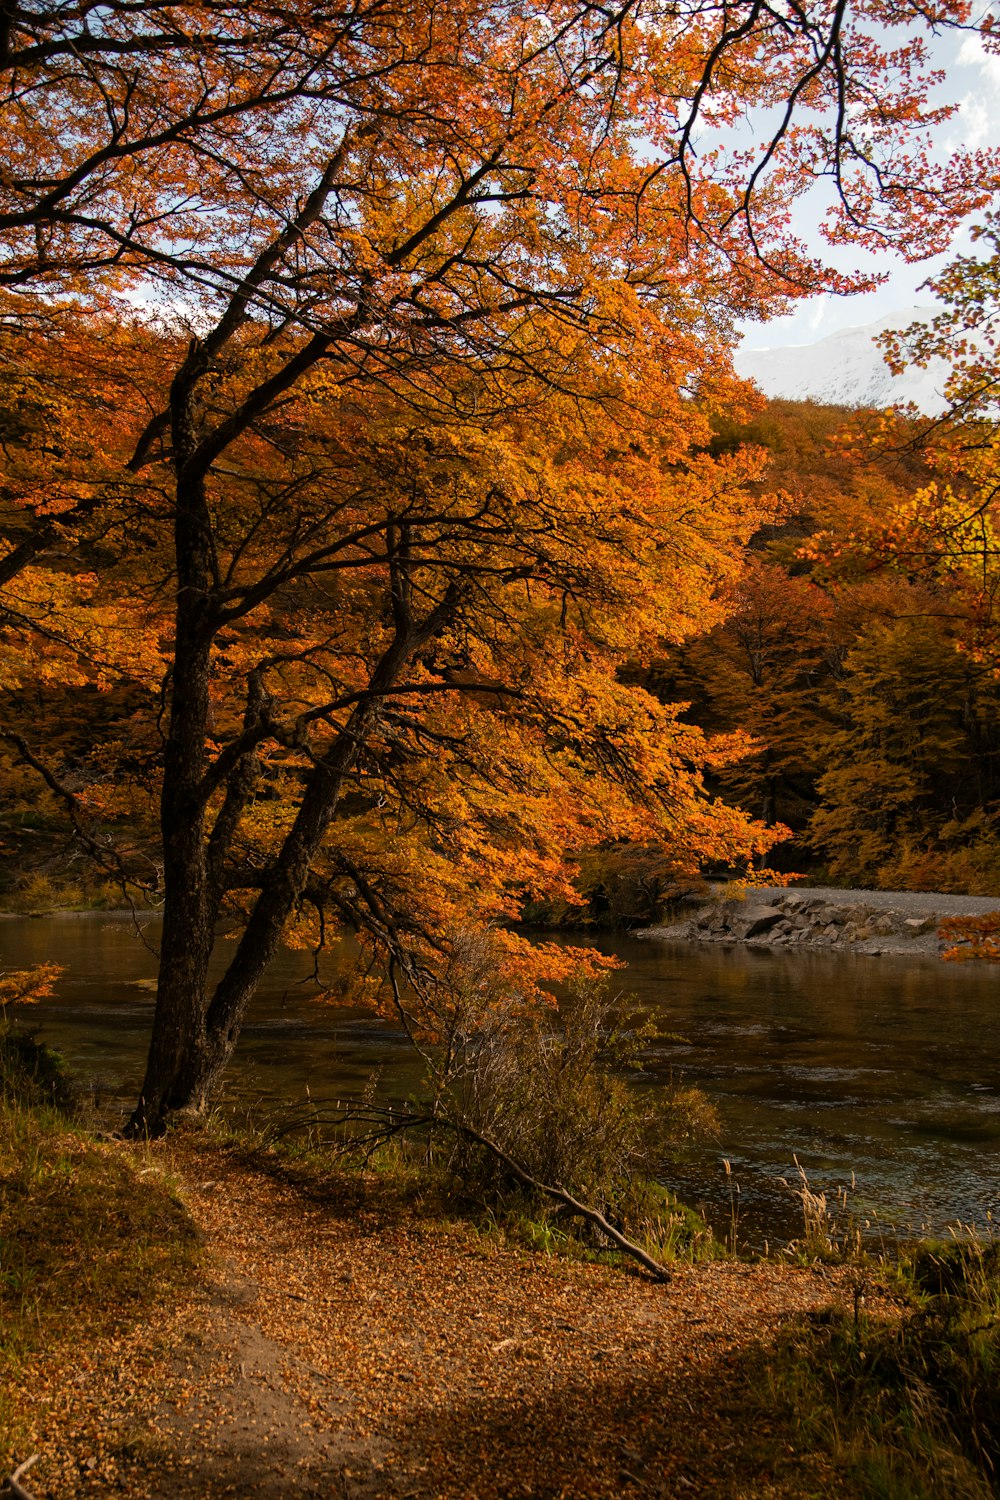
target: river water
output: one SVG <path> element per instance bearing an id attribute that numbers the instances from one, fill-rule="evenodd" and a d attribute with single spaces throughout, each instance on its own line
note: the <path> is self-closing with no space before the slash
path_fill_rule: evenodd
<path id="1" fill-rule="evenodd" d="M 799 1228 L 798 1207 L 780 1179 L 793 1180 L 796 1156 L 816 1191 L 849 1186 L 851 1207 L 863 1218 L 904 1231 L 1000 1221 L 1000 968 L 942 965 L 939 960 L 648 942 L 608 935 L 587 940 L 626 961 L 619 983 L 655 1016 L 664 1038 L 650 1047 L 644 1078 L 649 1087 L 678 1077 L 706 1089 L 722 1117 L 722 1137 L 664 1165 L 663 1178 L 725 1231 L 736 1212 L 741 1240 L 786 1239 Z M 67 967 L 53 997 L 24 1013 L 27 1021 L 103 1096 L 132 1096 L 139 1086 L 153 1003 L 155 921 L 140 934 L 131 919 L 103 914 L 0 918 L 0 967 L 23 967 L 50 959 Z M 242 1095 L 271 1098 L 326 1097 L 360 1090 L 378 1073 L 382 1089 L 404 1094 L 417 1083 L 417 1072 L 399 1033 L 359 1011 L 335 1009 L 316 1001 L 309 955 L 284 953 L 270 974 L 244 1029 L 231 1079 Z"/>

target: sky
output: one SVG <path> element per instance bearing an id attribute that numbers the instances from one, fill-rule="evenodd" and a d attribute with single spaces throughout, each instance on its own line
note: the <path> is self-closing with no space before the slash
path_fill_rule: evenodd
<path id="1" fill-rule="evenodd" d="M 958 235 L 949 252 L 913 266 L 891 259 L 879 267 L 890 272 L 887 283 L 872 293 L 849 297 L 823 295 L 803 301 L 794 312 L 765 324 L 746 325 L 743 343 L 750 350 L 810 344 L 843 329 L 867 325 L 889 314 L 919 306 L 934 306 L 933 295 L 920 287 L 935 271 L 943 268 L 958 253 L 970 251 L 969 224 Z M 945 70 L 947 77 L 934 99 L 957 104 L 959 109 L 942 128 L 939 145 L 944 155 L 961 146 L 972 149 L 1000 145 L 1000 57 L 986 52 L 978 36 L 950 34 L 938 40 L 934 54 L 934 65 Z M 804 238 L 816 240 L 811 224 L 818 215 L 807 205 L 802 205 L 800 231 Z M 823 255 L 845 270 L 853 269 L 859 264 L 823 245 Z"/>

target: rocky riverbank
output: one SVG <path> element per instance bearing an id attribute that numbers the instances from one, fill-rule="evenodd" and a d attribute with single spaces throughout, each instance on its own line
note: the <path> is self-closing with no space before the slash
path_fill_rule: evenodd
<path id="1" fill-rule="evenodd" d="M 674 923 L 644 930 L 637 936 L 671 941 L 738 942 L 757 947 L 833 947 L 866 954 L 937 954 L 943 946 L 937 932 L 945 917 L 1000 912 L 1000 898 L 956 896 L 939 893 L 883 892 L 829 888 L 765 888 L 750 889 L 735 897 L 724 888 Z"/>

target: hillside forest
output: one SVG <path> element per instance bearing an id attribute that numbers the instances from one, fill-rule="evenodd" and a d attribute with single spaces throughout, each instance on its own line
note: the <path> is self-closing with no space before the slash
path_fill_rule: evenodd
<path id="1" fill-rule="evenodd" d="M 1000 895 L 1000 681 L 989 645 L 992 593 L 987 546 L 973 565 L 944 567 L 940 553 L 902 551 L 898 530 L 934 482 L 916 418 L 887 427 L 875 414 L 773 400 L 741 422 L 717 416 L 705 448 L 711 460 L 755 457 L 759 475 L 748 488 L 747 509 L 763 517 L 733 573 L 712 599 L 719 620 L 708 629 L 686 629 L 681 640 L 657 639 L 644 660 L 626 651 L 617 675 L 655 698 L 672 717 L 672 732 L 702 747 L 707 805 L 757 819 L 756 841 L 708 843 L 691 859 L 676 842 L 583 834 L 568 888 L 540 900 L 524 879 L 522 904 L 506 914 L 544 926 L 656 920 L 670 900 L 701 876 L 752 876 L 763 860 L 784 879 L 791 873 L 846 886 Z M 59 655 L 42 637 L 34 681 L 16 684 L 20 731 L 11 730 L 3 745 L 4 902 L 15 909 L 121 901 L 121 878 L 154 901 L 157 889 L 155 682 L 122 681 L 85 666 L 81 652 L 71 681 L 40 669 Z M 82 580 L 87 604 L 75 627 L 109 635 L 91 594 L 98 557 L 68 561 L 53 547 L 34 577 L 57 620 L 55 591 Z M 50 388 L 34 412 L 21 405 L 19 438 L 34 458 L 44 441 L 41 423 L 59 416 Z M 62 779 L 46 781 L 19 742 L 32 720 L 46 723 L 45 752 Z M 277 803 L 286 769 L 271 763 L 256 800 Z M 70 815 L 88 811 L 86 827 L 66 828 Z"/>
<path id="2" fill-rule="evenodd" d="M 805 871 L 836 881 L 982 891 L 998 889 L 993 384 L 997 152 L 938 149 L 934 132 L 954 110 L 935 101 L 927 32 L 972 27 L 966 6 L 748 7 L 537 5 L 478 0 L 424 6 L 170 5 L 8 7 L 0 25 L 0 545 L 0 797 L 8 902 L 26 908 L 105 899 L 163 911 L 149 1069 L 130 1129 L 158 1132 L 173 1109 L 203 1106 L 224 1070 L 256 986 L 282 942 L 318 949 L 352 933 L 365 955 L 352 994 L 393 1015 L 419 1045 L 440 1043 L 460 995 L 480 993 L 468 955 L 522 1005 L 603 967 L 596 953 L 526 938 L 521 924 L 643 919 L 706 875 L 746 880 Z M 886 352 L 900 365 L 943 352 L 953 362 L 949 416 L 933 423 L 770 404 L 732 370 L 738 324 L 771 318 L 804 296 L 870 289 L 884 257 L 928 258 L 973 219 L 977 249 L 938 278 L 942 316 Z M 793 206 L 819 182 L 830 188 L 823 242 L 853 248 L 873 269 L 847 275 L 797 236 Z M 209 978 L 217 934 L 239 938 L 223 976 Z"/>

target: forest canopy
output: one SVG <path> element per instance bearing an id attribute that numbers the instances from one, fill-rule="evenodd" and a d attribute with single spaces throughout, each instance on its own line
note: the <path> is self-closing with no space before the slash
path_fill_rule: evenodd
<path id="1" fill-rule="evenodd" d="M 149 1068 L 132 1128 L 158 1131 L 170 1110 L 203 1104 L 231 1053 L 247 1003 L 279 943 L 357 931 L 399 997 L 428 1013 L 461 933 L 498 923 L 497 953 L 524 995 L 567 971 L 567 950 L 525 943 L 504 925 L 530 901 L 573 901 L 584 851 L 613 842 L 651 844 L 672 879 L 760 862 L 783 832 L 772 806 L 718 795 L 755 753 L 742 724 L 700 724 L 641 675 L 658 656 L 738 612 L 747 589 L 768 587 L 766 565 L 742 573 L 745 546 L 788 509 L 768 493 L 760 444 L 718 442 L 722 424 L 747 422 L 759 400 L 730 366 L 736 319 L 768 317 L 809 292 L 861 288 L 824 264 L 789 229 L 792 204 L 818 181 L 829 184 L 829 240 L 919 258 L 945 246 L 961 216 L 988 204 L 997 176 L 992 155 L 964 152 L 940 163 L 929 150 L 928 28 L 969 25 L 967 6 L 699 4 L 376 3 L 326 9 L 278 3 L 5 7 L 0 34 L 0 141 L 9 169 L 0 177 L 1 733 L 11 759 L 11 796 L 47 795 L 64 811 L 77 848 L 163 908 L 159 987 Z M 222 922 L 240 932 L 232 962 L 211 985 L 208 962 Z"/>

